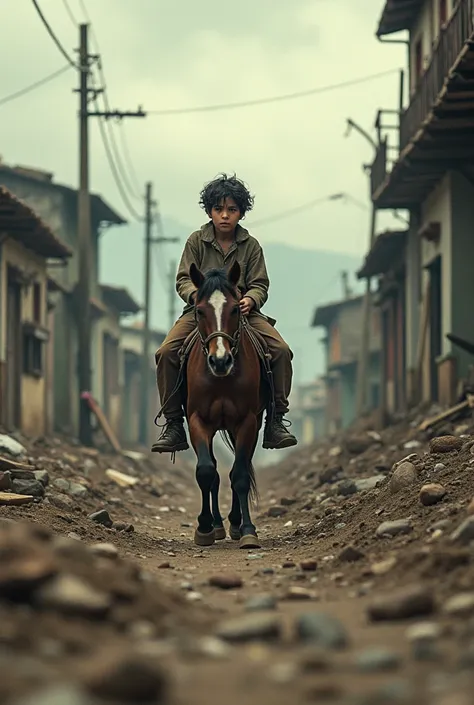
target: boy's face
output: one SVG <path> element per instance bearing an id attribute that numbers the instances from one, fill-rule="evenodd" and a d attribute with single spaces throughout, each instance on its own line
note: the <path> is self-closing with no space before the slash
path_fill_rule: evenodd
<path id="1" fill-rule="evenodd" d="M 216 233 L 227 237 L 234 233 L 236 227 L 241 217 L 240 211 L 234 200 L 230 197 L 222 200 L 220 204 L 213 207 L 210 214 Z"/>

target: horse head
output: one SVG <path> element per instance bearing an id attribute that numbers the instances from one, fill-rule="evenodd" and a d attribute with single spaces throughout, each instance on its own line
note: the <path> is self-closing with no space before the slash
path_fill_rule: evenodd
<path id="1" fill-rule="evenodd" d="M 235 359 L 240 335 L 241 323 L 238 291 L 237 286 L 241 272 L 240 264 L 236 261 L 229 270 L 212 269 L 204 275 L 193 262 L 190 268 L 190 277 L 197 290 L 195 301 L 195 316 L 203 350 L 206 356 L 209 369 L 212 374 L 217 377 L 226 377 L 233 372 Z"/>

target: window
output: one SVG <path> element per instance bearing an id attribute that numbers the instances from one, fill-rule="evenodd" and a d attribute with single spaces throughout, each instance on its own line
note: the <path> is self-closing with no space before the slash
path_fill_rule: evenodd
<path id="1" fill-rule="evenodd" d="M 42 293 L 42 288 L 40 282 L 35 282 L 33 285 L 33 321 L 38 324 L 41 324 L 42 320 L 41 314 L 42 312 L 42 303 L 41 299 Z"/>
<path id="2" fill-rule="evenodd" d="M 39 378 L 43 376 L 44 372 L 44 345 L 47 341 L 49 337 L 48 332 L 31 324 L 23 324 L 22 352 L 23 354 L 23 374 Z"/>

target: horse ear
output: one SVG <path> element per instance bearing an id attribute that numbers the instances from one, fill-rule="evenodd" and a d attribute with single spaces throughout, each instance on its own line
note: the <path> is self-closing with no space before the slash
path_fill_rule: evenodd
<path id="1" fill-rule="evenodd" d="M 189 275 L 191 280 L 197 289 L 201 287 L 204 281 L 204 276 L 198 268 L 194 262 L 190 265 Z"/>
<path id="2" fill-rule="evenodd" d="M 240 279 L 241 273 L 241 267 L 238 261 L 235 261 L 231 267 L 228 272 L 228 277 L 231 284 L 236 287 Z"/>

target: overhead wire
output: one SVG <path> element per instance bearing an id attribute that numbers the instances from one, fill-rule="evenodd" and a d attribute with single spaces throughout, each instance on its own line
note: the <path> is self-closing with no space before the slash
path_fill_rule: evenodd
<path id="1" fill-rule="evenodd" d="M 112 150 L 117 164 L 117 169 L 126 187 L 132 197 L 143 202 L 143 197 L 141 194 L 141 185 L 136 175 L 136 171 L 131 158 L 127 140 L 123 124 L 119 122 L 117 125 L 125 161 L 126 165 L 124 165 L 115 136 L 112 123 L 107 120 L 107 129 L 109 136 Z M 109 113 L 111 110 L 108 95 L 108 90 L 107 83 L 103 66 L 103 61 L 97 34 L 94 29 L 84 0 L 79 0 L 82 11 L 86 19 L 91 26 L 91 33 L 96 52 L 99 56 L 97 63 L 97 67 L 100 79 L 105 109 Z M 130 179 L 127 171 L 127 167 L 130 174 Z"/>
<path id="2" fill-rule="evenodd" d="M 292 93 L 256 99 L 223 104 L 218 104 L 180 108 L 174 108 L 151 110 L 147 110 L 147 115 L 163 116 L 188 114 L 204 112 L 211 112 L 237 109 L 299 99 L 364 83 L 392 74 L 400 70 L 394 68 L 385 71 L 341 82 L 313 88 Z"/>
<path id="3" fill-rule="evenodd" d="M 70 65 L 75 68 L 79 70 L 87 70 L 87 67 L 82 67 L 76 62 L 72 59 L 55 33 L 45 16 L 41 9 L 37 0 L 31 0 L 47 32 L 60 52 Z"/>
<path id="4" fill-rule="evenodd" d="M 69 0 L 63 0 L 63 4 L 66 11 L 72 23 L 77 27 L 78 23 L 72 10 L 68 1 Z"/>
<path id="5" fill-rule="evenodd" d="M 0 106 L 4 105 L 14 100 L 23 96 L 48 83 L 71 69 L 71 65 L 69 63 L 60 69 L 29 85 L 12 93 L 0 98 Z"/>
<path id="6" fill-rule="evenodd" d="M 258 227 L 287 218 L 304 211 L 312 209 L 318 205 L 336 200 L 343 200 L 343 194 L 336 194 L 333 196 L 326 196 L 317 198 L 300 205 L 284 211 L 282 211 L 277 214 L 250 223 L 248 227 Z"/>

